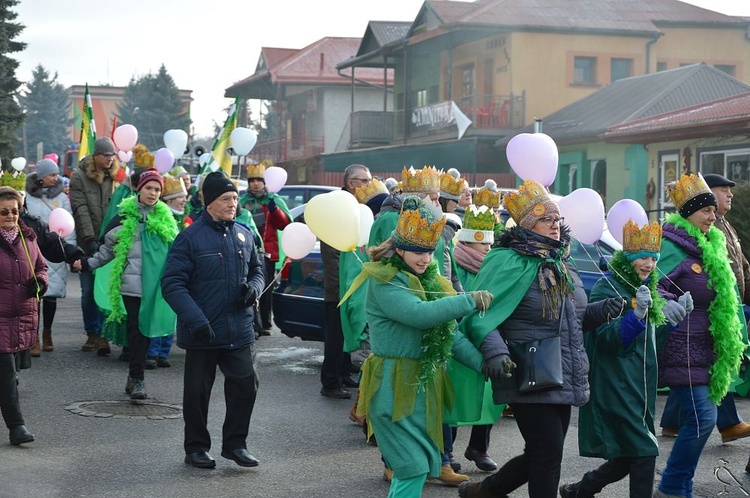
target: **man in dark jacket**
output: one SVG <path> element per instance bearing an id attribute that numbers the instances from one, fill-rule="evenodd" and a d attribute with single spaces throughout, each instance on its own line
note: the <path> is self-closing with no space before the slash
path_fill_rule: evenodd
<path id="1" fill-rule="evenodd" d="M 218 365 L 224 375 L 226 413 L 223 429 L 221 456 L 245 467 L 256 467 L 259 461 L 246 450 L 246 440 L 259 382 L 254 367 L 254 304 L 263 289 L 264 275 L 262 266 L 255 249 L 253 232 L 234 222 L 238 200 L 237 188 L 221 171 L 206 176 L 202 189 L 206 209 L 196 221 L 177 236 L 168 258 L 162 279 L 162 294 L 178 316 L 177 345 L 186 350 L 184 374 L 183 413 L 185 424 L 185 462 L 198 468 L 214 468 L 216 463 L 209 453 L 211 441 L 207 426 L 209 400 Z"/>
<path id="2" fill-rule="evenodd" d="M 90 256 L 97 252 L 100 233 L 104 217 L 114 190 L 115 178 L 120 168 L 115 152 L 114 142 L 106 137 L 101 137 L 95 141 L 93 154 L 83 158 L 79 164 L 79 168 L 72 173 L 70 183 L 70 198 L 75 224 L 78 245 Z M 99 355 L 105 356 L 110 354 L 109 340 L 101 337 L 103 317 L 94 299 L 94 275 L 83 271 L 80 275 L 81 287 L 81 305 L 85 331 L 88 336 L 86 343 L 80 348 L 84 351 L 96 350 Z"/>

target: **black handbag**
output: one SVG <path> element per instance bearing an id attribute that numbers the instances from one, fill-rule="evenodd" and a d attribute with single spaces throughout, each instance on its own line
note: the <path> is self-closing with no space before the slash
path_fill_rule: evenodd
<path id="1" fill-rule="evenodd" d="M 565 301 L 561 307 L 558 331 L 555 336 L 542 339 L 536 339 L 529 341 L 508 341 L 509 355 L 516 364 L 514 375 L 516 381 L 517 393 L 522 394 L 534 393 L 563 388 L 563 381 L 560 332 L 565 315 Z"/>

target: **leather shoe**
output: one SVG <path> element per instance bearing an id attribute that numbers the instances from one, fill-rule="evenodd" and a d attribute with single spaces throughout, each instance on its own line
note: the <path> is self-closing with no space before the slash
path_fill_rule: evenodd
<path id="1" fill-rule="evenodd" d="M 467 448 L 464 455 L 467 460 L 473 461 L 478 468 L 483 471 L 488 472 L 492 472 L 496 471 L 498 467 L 496 462 L 491 459 L 486 452 L 483 453 L 473 448 Z"/>
<path id="2" fill-rule="evenodd" d="M 344 376 L 342 379 L 342 384 L 344 387 L 351 388 L 358 388 L 359 386 L 359 382 L 351 377 L 352 376 Z"/>
<path id="3" fill-rule="evenodd" d="M 34 441 L 34 436 L 28 430 L 25 425 L 21 425 L 10 428 L 9 438 L 12 445 L 18 445 Z"/>
<path id="4" fill-rule="evenodd" d="M 240 448 L 232 450 L 222 450 L 221 455 L 222 457 L 227 459 L 232 460 L 240 466 L 245 467 L 255 467 L 259 465 L 259 461 L 244 448 Z"/>
<path id="5" fill-rule="evenodd" d="M 320 391 L 321 395 L 332 398 L 343 399 L 347 399 L 351 398 L 351 394 L 346 388 L 342 387 L 330 388 L 322 387 Z"/>
<path id="6" fill-rule="evenodd" d="M 198 468 L 203 468 L 210 469 L 215 468 L 216 464 L 215 460 L 211 456 L 208 452 L 204 451 L 197 451 L 199 452 L 188 453 L 185 457 L 185 463 Z"/>
<path id="7" fill-rule="evenodd" d="M 732 441 L 750 436 L 750 424 L 743 421 L 731 426 L 724 429 L 720 431 L 722 440 L 722 443 L 727 443 Z"/>

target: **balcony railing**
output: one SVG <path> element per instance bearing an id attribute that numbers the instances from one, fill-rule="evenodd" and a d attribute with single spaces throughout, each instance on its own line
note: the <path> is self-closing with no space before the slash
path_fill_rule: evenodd
<path id="1" fill-rule="evenodd" d="M 324 152 L 324 141 L 323 137 L 315 137 L 305 136 L 298 139 L 293 138 L 282 140 L 268 140 L 258 141 L 250 154 L 251 159 L 259 161 L 268 158 L 275 162 L 275 163 L 315 156 Z"/>

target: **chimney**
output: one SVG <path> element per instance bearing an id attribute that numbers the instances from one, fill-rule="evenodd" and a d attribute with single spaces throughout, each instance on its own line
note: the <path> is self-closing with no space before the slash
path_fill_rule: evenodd
<path id="1" fill-rule="evenodd" d="M 323 54 L 322 52 L 320 55 L 320 69 L 319 67 L 320 72 L 323 72 L 324 68 L 325 60 L 324 62 L 325 56 L 324 52 Z"/>

